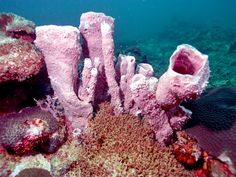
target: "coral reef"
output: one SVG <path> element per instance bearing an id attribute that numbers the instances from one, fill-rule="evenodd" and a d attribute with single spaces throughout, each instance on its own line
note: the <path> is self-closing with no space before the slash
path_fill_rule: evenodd
<path id="1" fill-rule="evenodd" d="M 49 75 L 55 94 L 64 107 L 66 116 L 71 126 L 70 128 L 73 133 L 74 129 L 78 132 L 82 131 L 87 125 L 87 118 L 93 113 L 93 107 L 97 105 L 97 101 L 102 99 L 110 102 L 116 115 L 125 112 L 143 116 L 148 119 L 156 135 L 156 139 L 163 145 L 169 143 L 173 130 L 180 129 L 182 124 L 189 118 L 189 113 L 183 108 L 178 106 L 182 100 L 193 99 L 200 95 L 205 88 L 209 77 L 209 69 L 207 56 L 202 54 L 191 46 L 185 44 L 178 46 L 176 50 L 170 59 L 170 64 L 166 73 L 161 76 L 159 82 L 153 75 L 153 70 L 151 65 L 145 64 L 140 64 L 135 72 L 135 58 L 123 56 L 118 58 L 117 67 L 114 63 L 114 47 L 113 34 L 114 22 L 113 18 L 101 13 L 88 12 L 81 15 L 81 19 L 80 30 L 83 37 L 83 55 L 91 59 L 85 58 L 84 67 L 82 73 L 82 82 L 78 85 L 77 83 L 78 75 L 76 71 L 80 57 L 79 31 L 76 27 L 63 26 L 65 27 L 51 25 L 38 27 L 36 29 L 36 45 L 43 51 Z M 169 121 L 174 116 L 170 125 Z M 60 69 L 64 72 L 59 73 Z"/>
<path id="2" fill-rule="evenodd" d="M 181 164 L 191 168 L 202 161 L 201 168 L 192 170 L 197 176 L 219 173 L 225 175 L 232 174 L 227 165 L 209 155 L 201 149 L 196 140 L 183 133 L 177 132 L 188 121 L 193 113 L 180 104 L 184 101 L 198 98 L 207 86 L 209 74 L 208 56 L 201 53 L 195 48 L 187 44 L 179 45 L 170 58 L 168 69 L 159 79 L 155 77 L 152 65 L 145 63 L 136 64 L 135 56 L 120 55 L 116 58 L 113 38 L 114 24 L 114 19 L 102 13 L 89 12 L 82 14 L 79 29 L 72 26 L 58 26 L 54 25 L 40 26 L 36 28 L 36 41 L 35 36 L 34 25 L 30 22 L 25 22 L 22 18 L 9 14 L 0 16 L 1 29 L 0 40 L 0 53 L 3 58 L 0 63 L 0 83 L 9 82 L 10 80 L 25 81 L 30 77 L 37 74 L 42 68 L 44 59 L 49 78 L 54 92 L 46 96 L 45 100 L 36 100 L 37 107 L 25 108 L 21 111 L 0 115 L 0 142 L 3 147 L 0 151 L 3 160 L 9 160 L 4 163 L 0 161 L 0 169 L 7 168 L 1 175 L 22 176 L 43 173 L 48 176 L 170 176 L 193 176 L 192 171 L 184 168 Z M 33 155 L 20 157 L 13 159 L 9 158 L 5 149 L 18 155 Z M 177 140 L 172 147 L 165 147 L 174 141 L 173 135 L 177 135 Z M 82 69 L 78 72 L 79 63 L 83 63 Z M 141 58 L 141 51 L 133 50 Z M 18 95 L 27 96 L 27 92 L 20 93 Z M 109 103 L 99 105 L 105 101 Z M 44 156 L 36 153 L 45 153 Z"/>

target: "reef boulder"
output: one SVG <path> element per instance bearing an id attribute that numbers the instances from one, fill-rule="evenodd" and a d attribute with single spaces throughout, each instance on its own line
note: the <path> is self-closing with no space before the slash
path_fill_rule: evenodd
<path id="1" fill-rule="evenodd" d="M 42 54 L 32 42 L 36 39 L 35 30 L 35 24 L 32 22 L 27 20 L 22 17 L 12 14 L 5 13 L 0 15 L 0 83 L 6 81 L 13 80 L 22 81 L 38 73 L 44 64 L 43 59 L 44 58 Z"/>
<path id="2" fill-rule="evenodd" d="M 44 146 L 44 151 L 47 151 L 44 144 L 48 141 L 59 137 L 58 134 L 65 136 L 65 132 L 61 131 L 60 127 L 61 123 L 54 117 L 48 112 L 42 110 L 38 107 L 33 107 L 31 108 L 24 108 L 21 112 L 17 113 L 10 113 L 0 117 L 0 141 L 1 145 L 11 153 L 21 155 L 29 153 L 36 147 Z M 56 143 L 57 147 L 54 147 L 54 150 L 52 150 L 52 147 L 48 147 L 50 153 L 54 151 L 65 141 L 65 137 L 57 140 L 62 143 Z"/>
<path id="3" fill-rule="evenodd" d="M 5 36 L 0 33 L 0 83 L 11 80 L 23 81 L 25 79 L 37 74 L 39 72 L 43 65 L 43 57 L 42 53 L 38 50 L 34 44 L 21 40 L 19 40 Z"/>
<path id="4" fill-rule="evenodd" d="M 18 39 L 21 39 L 25 41 L 32 42 L 34 41 L 36 37 L 35 32 L 35 25 L 33 22 L 26 19 L 20 16 L 16 15 L 12 13 L 0 13 L 0 31 L 4 33 L 7 36 Z"/>

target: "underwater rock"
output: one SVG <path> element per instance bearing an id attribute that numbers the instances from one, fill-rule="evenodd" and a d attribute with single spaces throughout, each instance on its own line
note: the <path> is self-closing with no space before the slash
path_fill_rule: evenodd
<path id="1" fill-rule="evenodd" d="M 36 168 L 28 168 L 26 169 L 25 169 L 20 172 L 18 172 L 20 173 L 15 176 L 18 177 L 37 177 L 35 176 L 44 177 L 52 177 L 50 174 L 50 172 L 44 169 Z"/>
<path id="2" fill-rule="evenodd" d="M 26 108 L 22 110 L 18 113 L 11 113 L 4 115 L 0 117 L 0 142 L 2 146 L 6 148 L 9 152 L 21 155 L 31 152 L 35 147 L 43 143 L 47 140 L 52 137 L 53 134 L 59 130 L 60 124 L 49 112 L 43 111 L 38 107 L 33 107 L 31 108 Z"/>
<path id="3" fill-rule="evenodd" d="M 4 82 L 5 81 L 13 80 L 22 81 L 32 76 L 37 74 L 43 66 L 44 62 L 43 61 L 43 57 L 42 53 L 38 50 L 34 44 L 25 41 L 7 37 L 4 35 L 0 34 L 0 83 Z"/>
<path id="4" fill-rule="evenodd" d="M 24 18 L 20 16 L 10 13 L 0 13 L 0 32 L 4 33 L 5 35 L 10 37 L 12 38 L 21 39 L 28 42 L 32 42 L 34 41 L 36 37 L 35 32 L 35 24 L 31 21 L 27 20 Z"/>
<path id="5" fill-rule="evenodd" d="M 198 140 L 200 145 L 215 156 L 218 156 L 222 153 L 226 151 L 233 162 L 236 164 L 236 155 L 235 151 L 236 145 L 236 93 L 236 89 L 232 87 L 218 87 L 220 88 L 213 89 L 207 92 L 201 97 L 197 100 L 184 103 L 184 106 L 188 109 L 192 111 L 192 118 L 185 126 L 186 132 L 193 136 Z"/>
<path id="6" fill-rule="evenodd" d="M 234 41 L 230 44 L 229 51 L 227 52 L 231 53 L 235 53 L 236 51 L 236 41 Z"/>

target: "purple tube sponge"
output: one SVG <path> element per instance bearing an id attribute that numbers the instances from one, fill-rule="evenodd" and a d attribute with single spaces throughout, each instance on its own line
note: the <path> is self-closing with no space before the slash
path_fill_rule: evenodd
<path id="1" fill-rule="evenodd" d="M 77 28 L 70 26 L 60 26 L 51 25 L 47 26 L 41 26 L 36 28 L 36 33 L 37 37 L 35 42 L 37 46 L 41 49 L 45 57 L 45 60 L 48 72 L 54 92 L 58 98 L 65 110 L 65 114 L 71 125 L 72 129 L 77 128 L 82 129 L 87 126 L 87 119 L 92 113 L 93 109 L 89 99 L 84 99 L 84 96 L 79 97 L 78 92 L 78 73 L 77 69 L 81 53 L 79 39 L 79 31 Z M 90 76 L 83 76 L 84 82 L 82 86 L 81 84 L 81 89 L 85 89 L 89 85 L 95 85 L 95 83 L 91 83 L 88 81 L 94 82 L 96 75 L 96 69 L 92 69 L 92 66 L 88 66 L 90 62 L 85 62 L 84 73 L 91 73 L 91 78 L 87 78 Z M 93 89 L 91 89 L 90 92 L 93 97 Z"/>
<path id="2" fill-rule="evenodd" d="M 94 63 L 96 59 L 100 59 L 101 63 L 98 68 L 98 83 L 95 89 L 95 94 L 98 96 L 95 98 L 96 102 L 99 102 L 107 100 L 109 96 L 110 98 L 111 104 L 114 110 L 117 114 L 122 112 L 123 110 L 121 103 L 120 96 L 120 92 L 118 84 L 116 81 L 115 76 L 116 75 L 114 67 L 114 43 L 113 38 L 114 24 L 114 20 L 113 18 L 102 13 L 87 12 L 82 14 L 80 21 L 81 21 L 79 29 L 80 29 L 83 39 L 83 46 L 82 44 L 83 52 L 83 56 L 91 58 L 92 62 Z"/>
<path id="3" fill-rule="evenodd" d="M 135 70 L 135 57 L 120 55 L 115 66 L 113 33 L 114 27 L 114 19 L 102 13 L 88 12 L 81 15 L 81 23 L 79 29 L 69 26 L 44 26 L 35 28 L 37 37 L 35 43 L 41 49 L 44 54 L 49 76 L 55 93 L 65 110 L 65 114 L 71 124 L 73 129 L 76 128 L 82 129 L 87 126 L 87 118 L 93 113 L 93 106 L 97 106 L 100 102 L 109 101 L 115 114 L 128 113 L 141 116 L 147 119 L 155 133 L 156 138 L 162 145 L 168 144 L 174 131 L 181 129 L 184 123 L 190 118 L 191 112 L 179 105 L 184 100 L 193 99 L 200 95 L 207 85 L 209 74 L 208 57 L 202 54 L 191 46 L 186 44 L 180 45 L 170 58 L 170 64 L 168 70 L 161 76 L 159 80 L 153 76 L 154 71 L 151 65 L 143 63 L 139 64 Z M 83 38 L 82 50 L 84 59 L 84 67 L 81 73 L 81 82 L 79 83 L 78 73 L 77 68 L 81 53 L 79 36 L 80 32 Z"/>

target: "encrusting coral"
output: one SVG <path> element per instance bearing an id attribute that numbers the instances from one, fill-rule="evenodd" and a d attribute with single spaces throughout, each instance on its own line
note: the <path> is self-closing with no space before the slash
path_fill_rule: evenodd
<path id="1" fill-rule="evenodd" d="M 147 122 L 142 119 L 138 119 L 134 116 L 128 115 L 117 116 L 113 115 L 111 107 L 107 104 L 102 104 L 100 109 L 95 118 L 89 120 L 89 128 L 83 138 L 81 148 L 78 153 L 78 160 L 73 162 L 70 169 L 67 173 L 82 176 L 124 176 L 191 176 L 192 174 L 179 164 L 172 154 L 171 151 L 168 147 L 161 147 L 154 139 L 154 133 Z"/>

